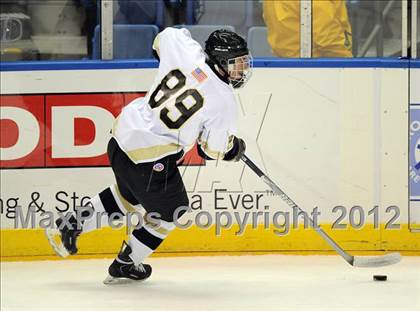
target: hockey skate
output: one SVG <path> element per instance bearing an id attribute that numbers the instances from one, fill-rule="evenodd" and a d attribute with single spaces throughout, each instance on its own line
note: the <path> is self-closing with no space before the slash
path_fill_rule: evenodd
<path id="1" fill-rule="evenodd" d="M 120 251 L 116 258 L 108 269 L 109 275 L 104 281 L 103 283 L 107 285 L 122 284 L 141 281 L 147 279 L 152 274 L 152 269 L 150 265 L 144 264 L 135 265 L 129 255 L 132 251 L 131 247 L 124 241 Z"/>
<path id="2" fill-rule="evenodd" d="M 78 250 L 76 245 L 78 236 L 81 234 L 81 230 L 78 226 L 76 218 L 72 215 L 67 221 L 71 226 L 66 225 L 62 225 L 64 221 L 63 216 L 56 220 L 57 229 L 46 229 L 45 233 L 50 244 L 56 253 L 58 255 L 62 257 L 67 257 L 67 256 L 76 254 Z"/>

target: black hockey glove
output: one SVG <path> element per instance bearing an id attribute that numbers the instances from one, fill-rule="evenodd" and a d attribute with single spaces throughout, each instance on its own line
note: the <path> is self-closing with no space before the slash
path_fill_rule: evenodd
<path id="1" fill-rule="evenodd" d="M 225 154 L 223 160 L 228 161 L 238 162 L 239 161 L 246 150 L 246 145 L 244 141 L 244 140 L 235 136 L 233 139 L 233 146 L 231 150 Z"/>

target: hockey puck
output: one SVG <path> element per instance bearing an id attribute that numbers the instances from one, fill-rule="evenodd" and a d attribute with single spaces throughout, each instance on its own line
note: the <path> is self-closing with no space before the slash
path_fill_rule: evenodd
<path id="1" fill-rule="evenodd" d="M 375 281 L 385 281 L 387 280 L 387 276 L 385 275 L 374 275 L 373 278 Z"/>

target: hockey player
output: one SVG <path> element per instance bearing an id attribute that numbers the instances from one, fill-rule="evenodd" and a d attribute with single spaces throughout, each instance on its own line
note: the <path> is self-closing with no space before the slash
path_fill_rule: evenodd
<path id="1" fill-rule="evenodd" d="M 159 229 L 147 222 L 139 229 L 133 230 L 127 243 L 123 242 L 120 252 L 109 268 L 109 275 L 104 282 L 108 284 L 124 279 L 141 280 L 148 278 L 152 270 L 150 266 L 142 263 L 161 243 L 174 227 L 174 216 L 179 217 L 183 214 L 174 212 L 180 207 L 187 207 L 190 203 L 177 164 L 186 152 L 197 143 L 199 155 L 207 159 L 219 159 L 227 161 L 239 161 L 245 150 L 245 144 L 243 140 L 235 136 L 237 113 L 238 109 L 233 89 L 243 86 L 251 75 L 251 60 L 246 41 L 234 32 L 223 30 L 217 30 L 210 34 L 203 51 L 200 45 L 192 39 L 188 30 L 184 29 L 167 28 L 157 35 L 152 46 L 160 62 L 158 72 L 154 83 L 146 96 L 135 100 L 125 107 L 115 122 L 108 148 L 108 155 L 116 180 L 116 184 L 106 189 L 90 200 L 96 214 L 103 211 L 106 218 L 116 213 L 125 214 L 136 209 L 141 205 L 147 213 L 156 212 L 161 216 Z M 85 221 L 79 230 L 76 225 L 78 221 L 73 215 L 68 222 L 72 225 L 64 225 L 65 219 L 61 218 L 56 221 L 62 243 L 55 242 L 51 232 L 47 233 L 50 243 L 59 255 L 64 256 L 77 253 L 76 241 L 80 234 L 96 229 L 97 219 L 92 217 Z"/>

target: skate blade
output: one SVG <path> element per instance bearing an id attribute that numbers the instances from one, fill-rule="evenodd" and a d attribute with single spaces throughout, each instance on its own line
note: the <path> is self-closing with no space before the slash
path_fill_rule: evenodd
<path id="1" fill-rule="evenodd" d="M 47 238 L 49 243 L 57 255 L 64 258 L 69 256 L 70 254 L 69 253 L 62 243 L 59 230 L 55 229 L 45 229 L 45 234 Z"/>
<path id="2" fill-rule="evenodd" d="M 146 279 L 139 280 L 135 280 L 127 278 L 117 278 L 110 275 L 109 274 L 103 282 L 103 284 L 108 285 L 121 285 L 128 284 L 139 283 L 145 280 Z"/>

